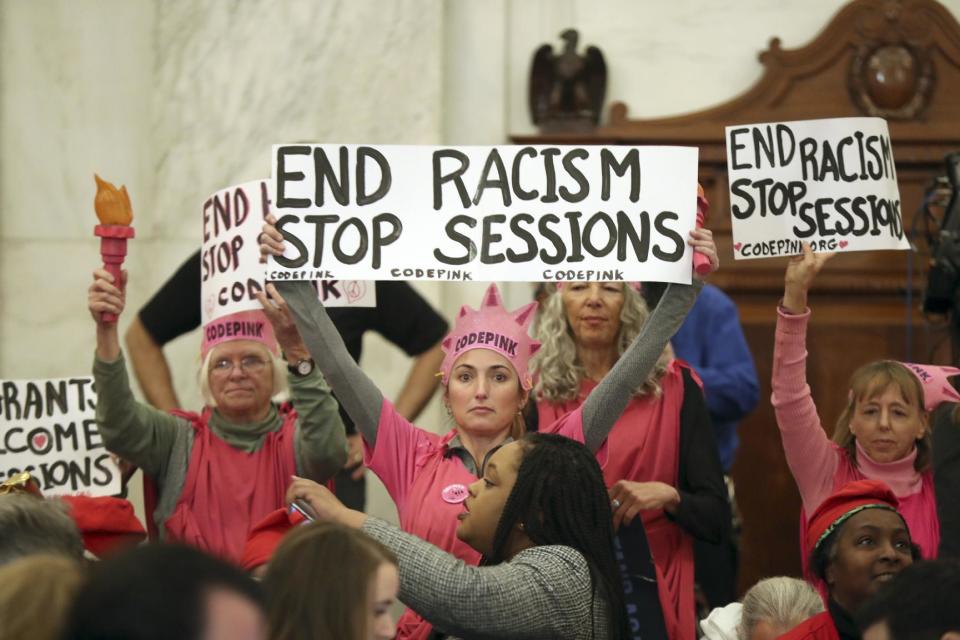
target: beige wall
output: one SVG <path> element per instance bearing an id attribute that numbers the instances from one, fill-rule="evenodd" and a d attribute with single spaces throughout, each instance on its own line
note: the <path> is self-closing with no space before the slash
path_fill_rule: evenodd
<path id="1" fill-rule="evenodd" d="M 253 0 L 241 3 L 183 0 L 3 0 L 0 9 L 0 315 L 0 378 L 33 378 L 75 375 L 88 371 L 93 348 L 92 325 L 83 305 L 90 272 L 99 262 L 92 234 L 93 171 L 127 186 L 133 199 L 138 237 L 130 247 L 129 308 L 135 310 L 198 244 L 200 201 L 216 189 L 269 174 L 269 144 L 297 140 L 327 142 L 489 144 L 505 142 L 509 133 L 532 133 L 526 107 L 527 66 L 535 48 L 546 41 L 559 45 L 558 34 L 565 27 L 579 28 L 583 43 L 602 47 L 610 70 L 608 100 L 625 100 L 634 115 L 648 117 L 694 111 L 728 99 L 747 89 L 761 75 L 756 56 L 777 35 L 788 49 L 806 44 L 843 3 L 838 0 L 647 1 L 525 0 L 389 0 Z M 406 373 L 407 359 L 376 336 L 368 336 L 363 364 L 388 395 L 395 395 Z M 199 338 L 196 334 L 179 340 L 168 349 L 181 397 L 190 407 L 200 404 L 193 377 Z M 479 297 L 483 284 L 460 286 L 420 283 L 415 286 L 448 316 Z M 389 516 L 393 508 L 381 487 L 374 486 L 371 510 Z M 505 286 L 506 298 L 515 306 L 529 297 L 526 285 Z M 445 428 L 436 405 L 421 422 L 430 428 Z M 946 0 L 945 5 L 960 16 L 960 0 Z"/>

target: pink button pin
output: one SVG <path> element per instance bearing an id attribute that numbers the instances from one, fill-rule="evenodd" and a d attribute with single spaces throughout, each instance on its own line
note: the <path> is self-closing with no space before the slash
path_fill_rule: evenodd
<path id="1" fill-rule="evenodd" d="M 468 488 L 462 484 L 452 484 L 443 489 L 441 496 L 444 501 L 451 504 L 459 504 L 465 501 L 468 496 Z"/>

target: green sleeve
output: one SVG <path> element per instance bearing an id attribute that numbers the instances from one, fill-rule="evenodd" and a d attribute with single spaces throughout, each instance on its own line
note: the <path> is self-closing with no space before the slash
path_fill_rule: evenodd
<path id="1" fill-rule="evenodd" d="M 171 454 L 178 430 L 184 428 L 175 417 L 145 404 L 136 401 L 131 391 L 123 355 L 114 362 L 106 362 L 95 357 L 93 371 L 97 393 L 96 419 L 98 428 L 107 450 L 136 465 L 149 475 L 156 477 L 163 472 Z"/>
<path id="2" fill-rule="evenodd" d="M 300 377 L 292 374 L 288 376 L 291 394 L 291 401 L 298 417 L 296 426 L 295 447 L 298 474 L 322 484 L 334 476 L 345 465 L 347 453 L 345 428 L 339 414 L 339 407 L 321 373 L 316 367 L 308 376 Z"/>

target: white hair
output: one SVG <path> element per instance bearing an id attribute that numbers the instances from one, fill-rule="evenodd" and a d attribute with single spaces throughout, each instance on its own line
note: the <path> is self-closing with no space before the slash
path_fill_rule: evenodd
<path id="1" fill-rule="evenodd" d="M 788 631 L 805 620 L 824 611 L 824 605 L 821 596 L 805 581 L 789 577 L 773 577 L 762 580 L 749 589 L 742 600 L 743 606 L 739 634 L 742 640 L 749 640 L 757 623 L 765 621 L 781 633 Z"/>
<path id="2" fill-rule="evenodd" d="M 257 347 L 262 350 L 266 360 L 271 364 L 273 371 L 273 389 L 271 395 L 276 402 L 284 401 L 288 395 L 287 368 L 285 361 L 274 355 L 263 345 L 258 343 Z M 210 349 L 202 361 L 198 369 L 198 382 L 201 395 L 206 405 L 212 408 L 216 408 L 217 404 L 210 389 L 209 380 L 210 369 L 213 363 L 213 356 L 219 345 Z"/>

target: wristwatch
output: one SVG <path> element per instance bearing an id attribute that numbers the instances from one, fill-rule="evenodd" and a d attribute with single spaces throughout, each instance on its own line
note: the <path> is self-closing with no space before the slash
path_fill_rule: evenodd
<path id="1" fill-rule="evenodd" d="M 301 359 L 292 365 L 288 365 L 289 372 L 294 375 L 300 377 L 304 377 L 310 374 L 314 370 L 315 364 L 313 359 Z"/>

